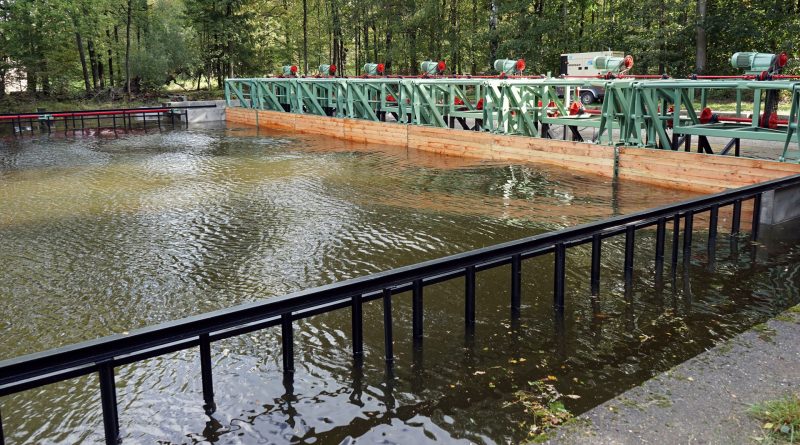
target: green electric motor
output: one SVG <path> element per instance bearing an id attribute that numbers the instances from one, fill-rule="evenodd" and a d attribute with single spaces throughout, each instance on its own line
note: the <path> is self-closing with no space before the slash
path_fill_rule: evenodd
<path id="1" fill-rule="evenodd" d="M 778 54 L 751 52 L 737 52 L 732 55 L 730 60 L 733 68 L 741 69 L 745 70 L 747 74 L 759 74 L 763 72 L 774 73 L 779 71 L 786 63 L 789 57 L 784 53 Z"/>
<path id="2" fill-rule="evenodd" d="M 437 61 L 424 61 L 420 63 L 420 67 L 421 73 L 429 75 L 439 75 L 443 74 L 446 68 L 446 63 L 443 61 L 435 62 Z"/>
<path id="3" fill-rule="evenodd" d="M 283 65 L 282 70 L 283 76 L 295 77 L 297 75 L 298 69 L 296 65 Z"/>
<path id="4" fill-rule="evenodd" d="M 320 75 L 325 76 L 334 76 L 336 72 L 337 69 L 335 65 L 331 64 L 322 64 L 324 65 L 319 65 L 318 70 Z"/>
<path id="5" fill-rule="evenodd" d="M 625 57 L 609 56 L 598 56 L 593 59 L 593 65 L 597 70 L 615 74 L 628 71 L 633 67 L 634 61 L 632 56 L 626 55 Z"/>
<path id="6" fill-rule="evenodd" d="M 373 63 L 367 63 L 363 66 L 363 70 L 366 75 L 379 76 L 384 74 L 385 69 L 384 64 L 380 63 L 377 64 Z"/>
<path id="7" fill-rule="evenodd" d="M 493 66 L 495 71 L 508 75 L 518 75 L 522 73 L 526 65 L 524 59 L 513 60 L 511 59 L 499 59 L 495 60 Z"/>

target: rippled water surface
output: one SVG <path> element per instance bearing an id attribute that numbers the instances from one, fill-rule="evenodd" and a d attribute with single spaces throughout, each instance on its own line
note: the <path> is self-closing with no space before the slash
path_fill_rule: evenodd
<path id="1" fill-rule="evenodd" d="M 687 193 L 533 166 L 486 164 L 387 147 L 352 144 L 316 137 L 258 133 L 250 129 L 196 129 L 114 137 L 38 137 L 0 140 L 0 360 L 349 278 L 691 197 Z M 634 290 L 626 296 L 621 280 L 622 244 L 617 238 L 604 242 L 602 297 L 593 300 L 588 294 L 589 250 L 581 247 L 568 250 L 567 314 L 563 327 L 552 324 L 552 256 L 531 259 L 523 264 L 523 316 L 517 324 L 509 320 L 509 268 L 503 267 L 477 274 L 477 324 L 474 338 L 465 337 L 463 325 L 463 278 L 425 288 L 425 343 L 421 352 L 412 352 L 410 295 L 395 296 L 395 367 L 388 373 L 383 363 L 382 311 L 377 302 L 365 304 L 365 364 L 362 371 L 351 368 L 349 310 L 335 312 L 296 322 L 296 373 L 292 383 L 281 379 L 279 331 L 271 329 L 212 344 L 218 411 L 210 418 L 203 413 L 197 353 L 186 351 L 117 369 L 122 434 L 127 443 L 327 443 L 516 442 L 526 437 L 532 420 L 517 400 L 530 381 L 551 377 L 571 411 L 581 412 L 777 312 L 797 300 L 797 248 L 791 244 L 755 247 L 743 242 L 733 248 L 722 236 L 713 265 L 706 254 L 704 234 L 696 234 L 692 263 L 669 274 L 663 292 L 653 289 L 652 234 L 638 231 Z M 103 439 L 96 377 L 86 377 L 6 397 L 0 403 L 7 443 L 94 443 Z"/>

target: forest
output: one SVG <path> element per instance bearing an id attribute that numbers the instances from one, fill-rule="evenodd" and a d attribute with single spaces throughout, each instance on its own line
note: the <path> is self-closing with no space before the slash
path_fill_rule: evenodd
<path id="1" fill-rule="evenodd" d="M 318 65 L 332 63 L 339 67 L 338 75 L 359 75 L 364 62 L 384 63 L 388 74 L 416 74 L 420 60 L 446 60 L 448 72 L 463 74 L 491 73 L 491 61 L 497 58 L 525 58 L 529 74 L 557 72 L 560 53 L 607 50 L 622 51 L 635 57 L 634 73 L 685 76 L 695 73 L 733 74 L 727 60 L 736 51 L 786 52 L 796 58 L 800 39 L 800 0 L 299 0 L 0 0 L 0 96 L 8 94 L 11 83 L 24 77 L 28 94 L 57 97 L 75 95 L 89 97 L 129 95 L 170 90 L 218 89 L 226 77 L 248 77 L 278 74 L 282 65 L 297 64 L 301 75 L 315 75 Z M 798 64 L 794 59 L 787 68 L 796 73 Z"/>

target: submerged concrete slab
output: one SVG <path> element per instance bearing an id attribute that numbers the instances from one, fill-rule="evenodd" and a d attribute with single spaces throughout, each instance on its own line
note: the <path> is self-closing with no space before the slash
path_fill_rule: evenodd
<path id="1" fill-rule="evenodd" d="M 564 427 L 547 443 L 556 444 L 612 444 L 616 445 L 639 444 L 751 444 L 764 437 L 760 422 L 750 417 L 746 411 L 751 404 L 782 397 L 800 392 L 800 313 L 796 313 L 799 306 L 700 355 L 598 406 L 577 418 L 577 422 Z"/>

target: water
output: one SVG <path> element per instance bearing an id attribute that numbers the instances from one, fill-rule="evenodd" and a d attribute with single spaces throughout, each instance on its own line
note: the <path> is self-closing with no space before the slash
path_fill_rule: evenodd
<path id="1" fill-rule="evenodd" d="M 387 147 L 371 147 L 314 137 L 257 133 L 247 129 L 196 129 L 122 137 L 30 137 L 0 141 L 0 352 L 4 359 L 392 268 L 691 197 L 687 193 L 530 166 L 488 164 Z M 532 419 L 517 400 L 530 381 L 549 379 L 563 395 L 568 410 L 579 413 L 797 302 L 798 251 L 795 245 L 771 246 L 771 255 L 742 243 L 733 250 L 722 236 L 713 269 L 704 250 L 705 236 L 697 233 L 692 264 L 669 275 L 663 292 L 656 292 L 652 279 L 653 233 L 639 232 L 634 287 L 627 299 L 621 283 L 622 239 L 604 242 L 601 299 L 588 297 L 589 250 L 583 247 L 568 251 L 566 320 L 562 328 L 552 322 L 552 255 L 523 263 L 523 314 L 518 324 L 509 319 L 509 267 L 479 273 L 477 280 L 477 324 L 474 340 L 463 333 L 463 281 L 459 279 L 425 288 L 425 343 L 421 353 L 412 352 L 410 295 L 395 297 L 395 367 L 389 374 L 384 365 L 381 303 L 365 304 L 365 365 L 362 372 L 351 368 L 349 311 L 338 311 L 295 323 L 297 372 L 292 383 L 281 380 L 279 331 L 272 329 L 212 344 L 217 412 L 210 418 L 203 413 L 197 352 L 187 351 L 117 369 L 122 433 L 127 443 L 338 443 L 342 441 L 400 443 L 449 442 L 508 443 L 525 439 Z M 91 376 L 7 397 L 0 402 L 7 443 L 92 443 L 103 441 L 97 379 Z"/>

